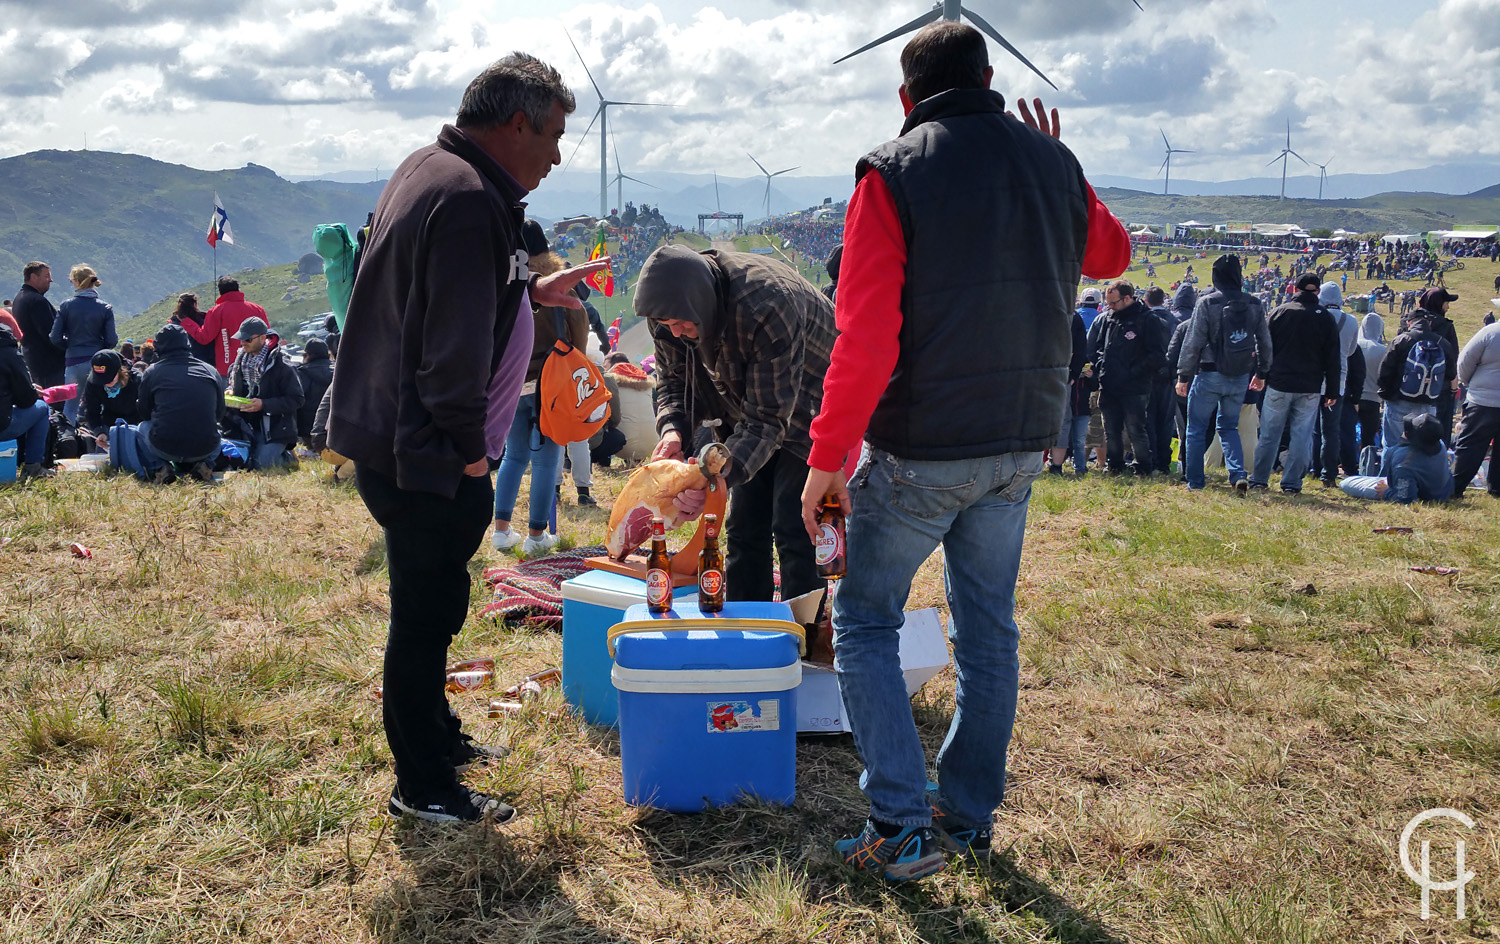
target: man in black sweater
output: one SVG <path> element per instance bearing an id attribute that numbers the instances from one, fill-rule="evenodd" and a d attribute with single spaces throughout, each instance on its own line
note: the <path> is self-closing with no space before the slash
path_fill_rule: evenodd
<path id="1" fill-rule="evenodd" d="M 52 282 L 50 268 L 46 263 L 34 261 L 26 264 L 23 270 L 24 283 L 15 297 L 12 307 L 12 314 L 21 330 L 20 345 L 33 382 L 45 388 L 60 385 L 64 382 L 65 353 L 50 342 L 50 335 L 56 316 L 56 309 L 45 296 Z"/>
<path id="2" fill-rule="evenodd" d="M 1254 468 L 1249 481 L 1249 489 L 1265 489 L 1278 457 L 1283 431 L 1290 427 L 1289 447 L 1283 465 L 1281 488 L 1287 494 L 1298 494 L 1310 461 L 1313 447 L 1313 428 L 1321 396 L 1326 406 L 1336 402 L 1340 388 L 1342 359 L 1337 326 L 1326 309 L 1319 302 L 1320 277 L 1310 272 L 1298 277 L 1296 298 L 1274 310 L 1268 321 L 1274 357 L 1266 383 Z"/>

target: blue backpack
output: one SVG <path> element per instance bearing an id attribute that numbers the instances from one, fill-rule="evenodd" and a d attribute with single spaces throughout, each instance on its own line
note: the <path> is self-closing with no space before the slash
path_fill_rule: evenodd
<path id="1" fill-rule="evenodd" d="M 117 420 L 109 431 L 109 463 L 114 469 L 132 473 L 143 479 L 148 479 L 149 475 L 141 459 L 137 443 L 138 427 L 127 424 L 123 418 Z"/>
<path id="2" fill-rule="evenodd" d="M 1436 400 L 1441 394 L 1447 369 L 1446 356 L 1440 340 L 1433 333 L 1427 332 L 1418 337 L 1410 346 L 1406 356 L 1399 391 L 1401 398 L 1412 400 Z"/>

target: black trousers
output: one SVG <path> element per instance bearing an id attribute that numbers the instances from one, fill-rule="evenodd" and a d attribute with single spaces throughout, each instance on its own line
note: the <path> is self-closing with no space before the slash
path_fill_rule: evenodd
<path id="1" fill-rule="evenodd" d="M 1500 438 L 1500 408 L 1480 406 L 1472 403 L 1465 403 L 1454 448 L 1454 495 L 1461 495 L 1471 482 L 1486 456 Z M 1488 482 L 1489 495 L 1500 497 L 1500 471 L 1492 458 Z"/>
<path id="2" fill-rule="evenodd" d="M 1313 459 L 1311 463 L 1311 471 L 1323 479 L 1337 479 L 1341 454 L 1342 413 L 1344 402 L 1340 397 L 1331 408 L 1319 402 L 1315 433 Z"/>
<path id="3" fill-rule="evenodd" d="M 1124 435 L 1129 435 L 1134 455 L 1136 475 L 1148 475 L 1154 468 L 1152 442 L 1147 426 L 1147 408 L 1148 394 L 1121 395 L 1105 393 L 1100 396 L 1100 406 L 1106 436 L 1106 466 L 1111 471 L 1124 471 Z"/>
<path id="4" fill-rule="evenodd" d="M 780 567 L 782 599 L 786 601 L 825 585 L 817 576 L 814 549 L 801 520 L 801 495 L 808 471 L 806 461 L 779 449 L 750 481 L 731 488 L 726 527 L 727 550 L 725 563 L 726 599 L 732 601 L 771 601 L 774 588 L 772 556 L 773 542 Z"/>
<path id="5" fill-rule="evenodd" d="M 449 710 L 444 689 L 448 647 L 467 617 L 470 595 L 468 563 L 478 549 L 492 517 L 493 487 L 489 476 L 464 476 L 455 498 L 401 489 L 395 480 L 360 463 L 356 471 L 357 489 L 373 517 L 384 528 L 391 603 L 389 631 L 384 660 L 382 715 L 385 731 L 394 758 L 398 785 L 403 797 L 416 802 L 455 783 L 452 754 L 458 743 L 458 720 Z"/>
<path id="6" fill-rule="evenodd" d="M 1165 381 L 1158 381 L 1150 396 L 1147 409 L 1148 431 L 1151 441 L 1153 457 L 1158 468 L 1163 471 L 1170 469 L 1171 455 L 1171 443 L 1176 431 L 1177 400 L 1175 392 L 1175 372 L 1173 377 Z"/>
<path id="7" fill-rule="evenodd" d="M 1382 415 L 1382 406 L 1380 400 L 1367 400 L 1361 399 L 1358 405 L 1358 415 L 1360 438 L 1359 446 L 1361 451 L 1365 448 L 1374 445 L 1381 431 Z"/>

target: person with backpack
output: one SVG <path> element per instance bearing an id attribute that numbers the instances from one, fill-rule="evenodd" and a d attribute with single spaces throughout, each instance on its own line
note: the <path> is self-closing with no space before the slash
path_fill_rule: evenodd
<path id="1" fill-rule="evenodd" d="M 1267 321 L 1274 358 L 1265 379 L 1265 390 L 1254 467 L 1248 482 L 1248 489 L 1266 489 L 1279 456 L 1283 433 L 1290 429 L 1288 450 L 1282 464 L 1281 490 L 1288 494 L 1299 494 L 1311 458 L 1314 426 L 1318 404 L 1337 397 L 1341 379 L 1341 351 L 1337 325 L 1319 302 L 1320 278 L 1314 273 L 1304 273 L 1294 282 L 1297 293 L 1292 300 L 1275 308 Z"/>
<path id="2" fill-rule="evenodd" d="M 523 556 L 550 552 L 558 538 L 548 530 L 565 444 L 554 442 L 540 431 L 541 397 L 538 388 L 543 368 L 557 341 L 556 312 L 564 311 L 568 340 L 575 348 L 584 349 L 589 335 L 587 316 L 582 307 L 566 309 L 534 306 L 532 312 L 533 343 L 522 392 L 510 426 L 495 482 L 493 548 L 503 551 L 520 545 Z M 542 277 L 563 270 L 561 257 L 551 251 L 538 221 L 526 219 L 521 231 L 529 270 Z M 510 527 L 523 476 L 529 467 L 531 473 L 527 536 L 517 532 Z"/>
<path id="3" fill-rule="evenodd" d="M 1216 430 L 1222 445 L 1230 486 L 1243 493 L 1248 485 L 1239 430 L 1240 411 L 1248 389 L 1261 390 L 1272 366 L 1274 348 L 1263 307 L 1258 299 L 1244 292 L 1239 258 L 1233 255 L 1223 255 L 1212 266 L 1213 291 L 1204 294 L 1196 304 L 1177 363 L 1177 394 L 1188 396 L 1185 477 L 1189 490 L 1201 490 L 1205 485 L 1204 460 L 1208 425 L 1217 410 Z"/>
<path id="4" fill-rule="evenodd" d="M 1458 351 L 1454 344 L 1434 331 L 1431 310 L 1424 306 L 1415 313 L 1407 328 L 1391 344 L 1381 362 L 1377 390 L 1383 401 L 1382 436 L 1387 449 L 1400 442 L 1405 417 L 1418 413 L 1426 413 L 1438 417 L 1441 399 L 1456 392 Z"/>
<path id="5" fill-rule="evenodd" d="M 50 339 L 53 345 L 63 350 L 65 359 L 64 382 L 78 385 L 77 395 L 64 404 L 63 413 L 69 421 L 76 424 L 81 402 L 82 389 L 91 375 L 91 358 L 100 350 L 113 349 L 119 341 L 112 307 L 100 298 L 97 287 L 103 283 L 89 265 L 78 264 L 70 269 L 70 279 L 75 289 L 75 295 L 61 303 L 50 333 Z"/>
<path id="6" fill-rule="evenodd" d="M 1124 440 L 1128 433 L 1134 455 L 1134 474 L 1148 476 L 1158 466 L 1147 426 L 1147 402 L 1158 373 L 1165 362 L 1170 336 L 1164 324 L 1136 297 L 1133 283 L 1120 279 L 1108 284 L 1103 295 L 1108 310 L 1094 321 L 1089 333 L 1090 360 L 1093 366 L 1083 375 L 1097 378 L 1100 392 L 1099 405 L 1103 417 L 1106 446 L 1106 471 L 1115 475 L 1126 471 Z"/>
<path id="7" fill-rule="evenodd" d="M 190 336 L 180 324 L 168 323 L 154 336 L 158 359 L 143 375 L 137 399 L 141 422 L 133 437 L 141 469 L 155 484 L 164 484 L 183 471 L 204 482 L 214 481 L 210 462 L 218 456 L 220 445 L 219 423 L 224 415 L 224 381 L 212 365 L 192 356 Z"/>
<path id="8" fill-rule="evenodd" d="M 1459 297 L 1441 286 L 1425 290 L 1418 298 L 1418 309 L 1427 314 L 1431 330 L 1450 345 L 1455 352 L 1463 348 L 1458 339 L 1454 322 L 1446 316 L 1451 304 Z M 1437 402 L 1437 416 L 1442 429 L 1445 444 L 1451 442 L 1454 416 L 1456 405 L 1456 385 L 1450 390 L 1445 390 Z M 1456 373 L 1457 359 L 1449 360 Z"/>

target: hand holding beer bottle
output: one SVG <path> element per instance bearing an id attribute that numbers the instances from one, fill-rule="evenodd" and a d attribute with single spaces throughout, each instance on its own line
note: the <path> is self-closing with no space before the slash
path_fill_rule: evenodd
<path id="1" fill-rule="evenodd" d="M 814 540 L 815 556 L 818 574 L 821 578 L 835 580 L 843 578 L 846 573 L 846 536 L 845 515 L 836 495 L 825 495 L 818 510 L 816 536 Z"/>

